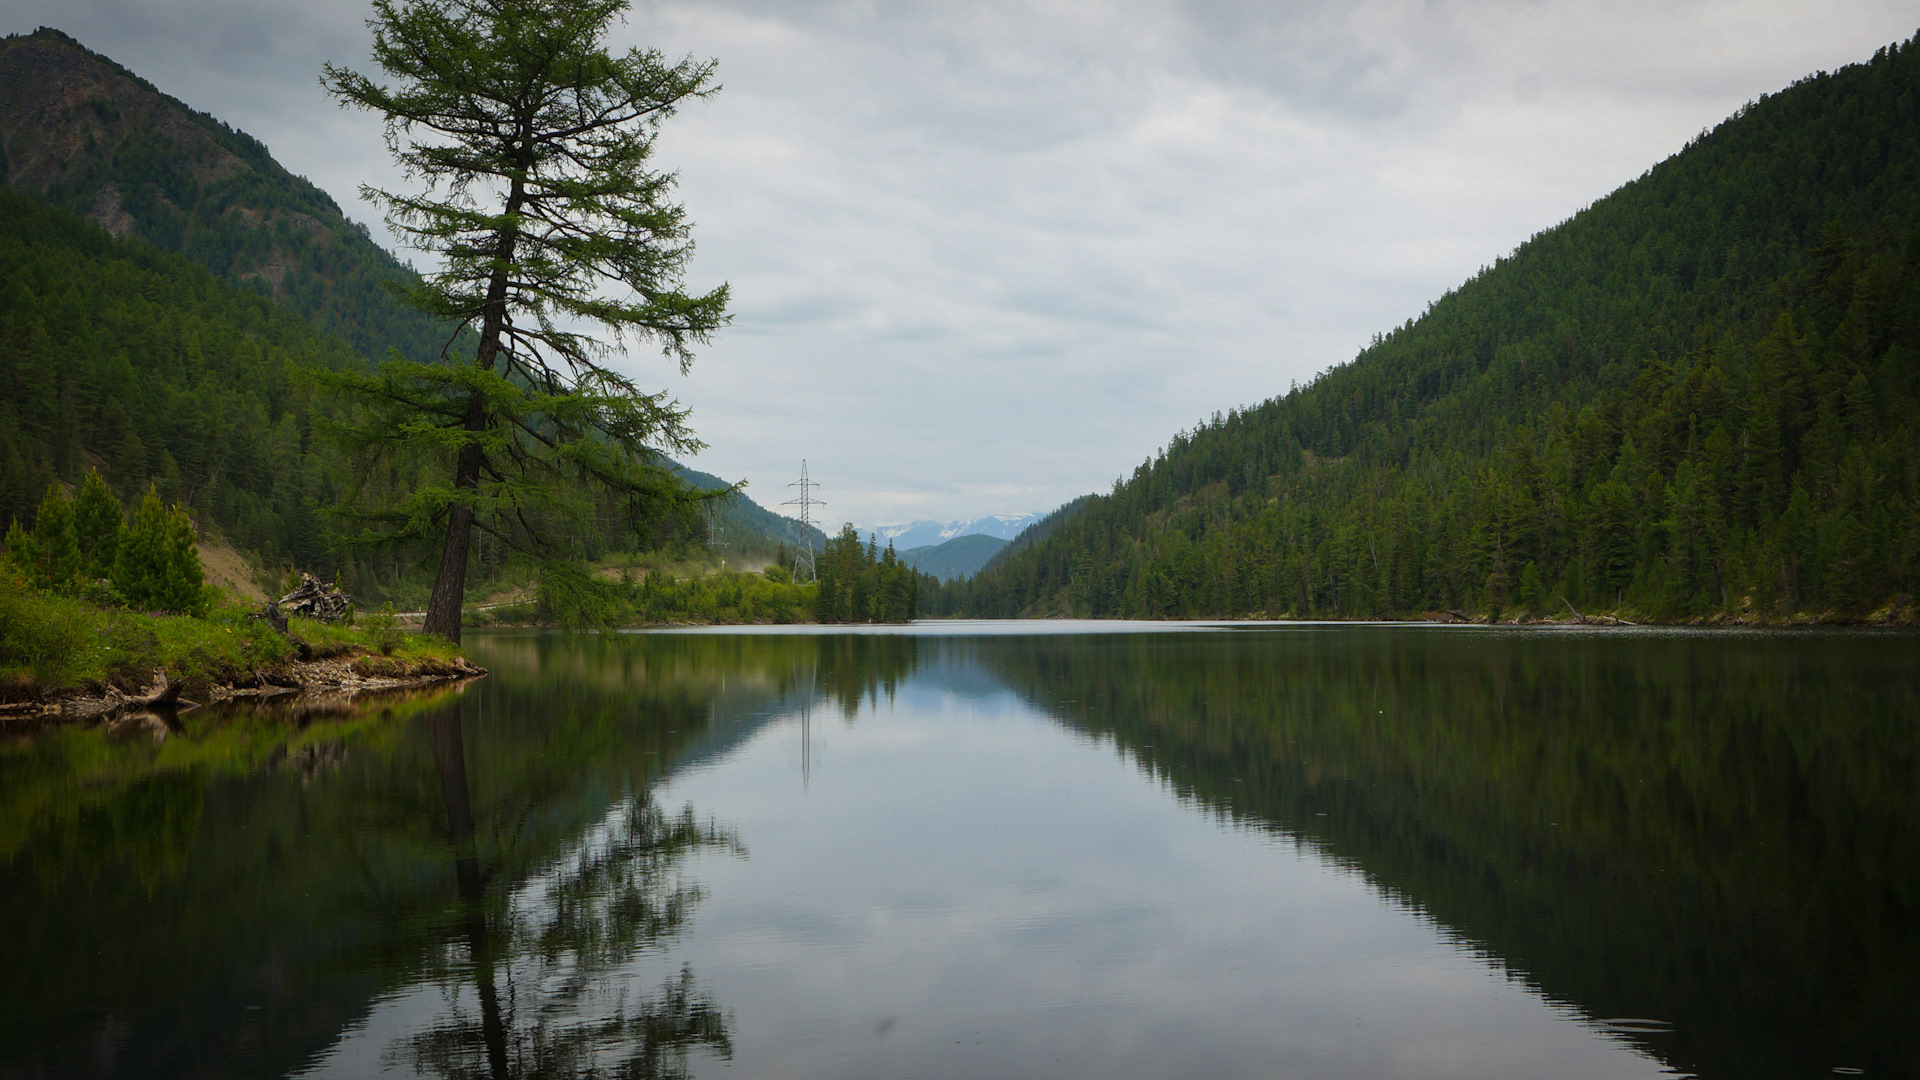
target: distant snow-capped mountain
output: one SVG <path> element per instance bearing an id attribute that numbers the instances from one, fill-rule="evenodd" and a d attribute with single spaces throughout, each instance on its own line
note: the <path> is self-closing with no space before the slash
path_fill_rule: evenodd
<path id="1" fill-rule="evenodd" d="M 862 536 L 874 535 L 882 545 L 890 540 L 898 550 L 940 544 L 959 536 L 980 534 L 1010 541 L 1042 515 L 1036 514 L 996 515 L 972 520 L 943 522 L 923 520 L 908 523 L 861 527 L 859 531 Z"/>

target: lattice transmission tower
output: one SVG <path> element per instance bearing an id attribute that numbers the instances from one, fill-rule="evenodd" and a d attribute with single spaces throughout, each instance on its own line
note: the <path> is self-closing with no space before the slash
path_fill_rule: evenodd
<path id="1" fill-rule="evenodd" d="M 813 507 L 826 505 L 823 501 L 812 498 L 811 490 L 819 486 L 808 478 L 807 460 L 803 459 L 800 479 L 786 486 L 800 488 L 800 498 L 786 501 L 781 505 L 797 505 L 800 509 L 799 519 L 800 528 L 795 550 L 793 576 L 795 583 L 811 582 L 817 580 L 817 571 L 811 537 L 815 527 L 811 511 Z"/>
<path id="2" fill-rule="evenodd" d="M 706 505 L 707 527 L 707 545 L 710 551 L 718 557 L 721 570 L 724 571 L 726 566 L 726 550 L 728 546 L 723 537 L 724 527 L 716 516 L 714 501 L 709 500 Z"/>

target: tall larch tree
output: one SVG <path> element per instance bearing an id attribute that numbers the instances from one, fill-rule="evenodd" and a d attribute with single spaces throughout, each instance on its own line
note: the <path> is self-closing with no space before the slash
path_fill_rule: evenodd
<path id="1" fill-rule="evenodd" d="M 651 341 L 685 373 L 695 347 L 726 321 L 727 287 L 691 296 L 680 285 L 692 248 L 684 209 L 670 200 L 676 177 L 652 166 L 653 145 L 660 126 L 681 104 L 715 93 L 713 61 L 669 63 L 658 51 L 609 52 L 604 40 L 627 6 L 622 0 L 375 0 L 373 57 L 386 82 L 328 64 L 321 82 L 342 104 L 382 115 L 389 149 L 417 190 L 407 194 L 363 186 L 397 235 L 440 261 L 408 295 L 412 303 L 449 324 L 449 346 L 428 362 L 393 354 L 376 374 L 328 378 L 363 404 L 360 420 L 338 430 L 370 472 L 395 455 L 427 455 L 448 465 L 445 482 L 422 485 L 395 503 L 369 508 L 353 496 L 348 506 L 368 523 L 361 539 L 377 541 L 439 536 L 442 551 L 423 629 L 457 641 L 474 529 L 541 559 L 565 555 L 560 523 L 583 514 L 587 491 L 612 492 L 638 517 L 698 498 L 666 469 L 664 455 L 699 450 L 683 409 L 663 392 L 648 393 L 608 364 L 617 344 Z"/>

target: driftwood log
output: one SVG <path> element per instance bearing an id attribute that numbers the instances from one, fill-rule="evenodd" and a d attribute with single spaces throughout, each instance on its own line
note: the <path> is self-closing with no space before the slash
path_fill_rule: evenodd
<path id="1" fill-rule="evenodd" d="M 155 683 L 139 694 L 118 694 L 123 700 L 117 708 L 123 711 L 152 711 L 194 707 L 197 703 L 181 699 L 180 694 L 184 684 L 170 681 L 164 668 L 155 670 Z"/>
<path id="2" fill-rule="evenodd" d="M 1591 624 L 1597 622 L 1602 622 L 1613 625 L 1628 626 L 1636 626 L 1640 624 L 1610 616 L 1590 616 L 1580 613 L 1564 595 L 1562 600 L 1576 621 L 1583 624 Z"/>

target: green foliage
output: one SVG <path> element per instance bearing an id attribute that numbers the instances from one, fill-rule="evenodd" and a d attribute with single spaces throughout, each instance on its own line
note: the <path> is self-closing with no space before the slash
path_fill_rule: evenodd
<path id="1" fill-rule="evenodd" d="M 49 489 L 37 508 L 34 525 L 30 533 L 13 524 L 6 538 L 9 556 L 32 587 L 64 594 L 76 592 L 82 584 L 85 564 L 75 532 L 73 504 L 62 489 L 55 485 Z"/>
<path id="2" fill-rule="evenodd" d="M 124 511 L 109 489 L 97 469 L 90 469 L 81 484 L 75 500 L 73 515 L 75 534 L 83 560 L 83 578 L 90 582 L 110 577 L 126 527 Z"/>
<path id="3" fill-rule="evenodd" d="M 922 577 L 898 558 L 890 541 L 882 554 L 872 538 L 863 545 L 854 527 L 848 522 L 837 537 L 829 541 L 817 560 L 818 581 L 814 602 L 815 618 L 823 623 L 909 622 L 917 616 Z"/>
<path id="4" fill-rule="evenodd" d="M 136 610 L 104 609 L 83 600 L 36 591 L 12 576 L 0 575 L 0 679 L 27 679 L 47 692 L 76 688 L 89 683 L 116 683 L 129 690 L 148 685 L 156 668 L 165 668 L 174 681 L 208 680 L 287 661 L 294 652 L 288 641 L 238 606 L 208 610 L 204 617 L 157 614 Z"/>
<path id="5" fill-rule="evenodd" d="M 399 661 L 444 661 L 462 655 L 457 647 L 437 636 L 409 632 L 399 626 L 397 620 L 389 626 L 382 617 L 382 611 L 361 616 L 351 624 L 345 621 L 325 622 L 298 616 L 289 618 L 289 635 L 307 644 L 315 655 L 323 657 L 349 656 L 372 651 Z"/>
<path id="6" fill-rule="evenodd" d="M 622 602 L 628 590 L 622 582 L 610 582 L 592 577 L 583 567 L 571 562 L 554 564 L 545 568 L 537 593 L 536 611 L 541 620 L 572 628 L 607 628 L 618 624 L 624 612 Z"/>
<path id="7" fill-rule="evenodd" d="M 1920 571 L 1920 120 L 1920 38 L 1756 102 L 1630 184 L 1520 248 L 1306 387 L 1195 425 L 1123 481 L 1035 526 L 979 577 L 928 593 L 931 613 L 1169 618 L 1248 615 L 1373 618 L 1449 609 L 1542 615 L 1570 604 L 1655 618 L 1862 618 L 1911 605 Z"/>
<path id="8" fill-rule="evenodd" d="M 120 541 L 112 575 L 112 585 L 130 606 L 138 609 L 196 615 L 205 609 L 207 599 L 203 572 L 194 543 L 193 526 L 181 506 L 165 506 L 154 489 L 150 488 L 137 507 L 131 524 Z"/>
<path id="9" fill-rule="evenodd" d="M 392 603 L 386 603 L 381 609 L 358 620 L 358 627 L 363 630 L 373 647 L 383 656 L 393 656 L 407 636 L 399 627 Z"/>
<path id="10" fill-rule="evenodd" d="M 698 450 L 682 408 L 601 363 L 608 344 L 576 328 L 655 341 L 685 373 L 692 349 L 725 322 L 726 287 L 692 297 L 678 287 L 691 250 L 684 210 L 668 200 L 675 178 L 649 167 L 658 127 L 681 103 L 711 95 L 712 62 L 667 64 L 658 52 L 609 53 L 603 43 L 625 0 L 374 1 L 373 55 L 389 84 L 328 64 L 322 82 L 341 103 L 380 114 L 396 159 L 426 190 L 406 195 L 366 188 L 395 231 L 442 262 L 406 294 L 421 311 L 476 335 L 471 358 L 446 352 L 436 364 L 395 356 L 374 376 L 333 373 L 330 383 L 365 404 L 365 420 L 339 429 L 365 468 L 378 468 L 384 455 L 425 458 L 446 478 L 365 513 L 378 539 L 415 538 L 443 530 L 442 556 L 425 628 L 457 638 L 473 528 L 546 562 L 573 553 L 540 519 L 585 517 L 584 489 L 612 493 L 644 516 L 691 502 L 661 453 Z M 590 592 L 561 588 L 577 613 Z"/>
<path id="11" fill-rule="evenodd" d="M 812 606 L 813 587 L 796 585 L 776 574 L 721 572 L 679 578 L 659 568 L 637 577 L 627 572 L 616 578 L 590 574 L 576 564 L 564 563 L 547 568 L 540 581 L 535 604 L 522 615 L 534 621 L 573 628 L 679 624 L 788 624 L 806 622 Z M 496 612 L 503 620 L 515 617 L 514 612 Z"/>
<path id="12" fill-rule="evenodd" d="M 198 615 L 163 614 L 139 605 L 132 609 L 104 607 L 85 598 L 71 598 L 34 589 L 16 575 L 0 573 L 0 693 L 19 684 L 50 693 L 110 682 L 130 691 L 149 685 L 155 669 L 164 668 L 175 682 L 218 682 L 293 660 L 296 650 L 292 642 L 242 606 L 204 602 Z M 459 654 L 448 642 L 428 635 L 409 634 L 373 615 L 359 628 L 295 618 L 290 621 L 290 633 L 324 656 L 376 652 L 400 662 L 444 662 Z M 173 515 L 162 509 L 162 521 Z"/>
<path id="13" fill-rule="evenodd" d="M 25 675 L 41 686 L 70 685 L 87 664 L 86 651 L 89 641 L 86 624 L 72 614 L 83 607 L 76 602 L 33 593 L 24 582 L 10 574 L 0 573 L 0 676 L 6 683 Z"/>

